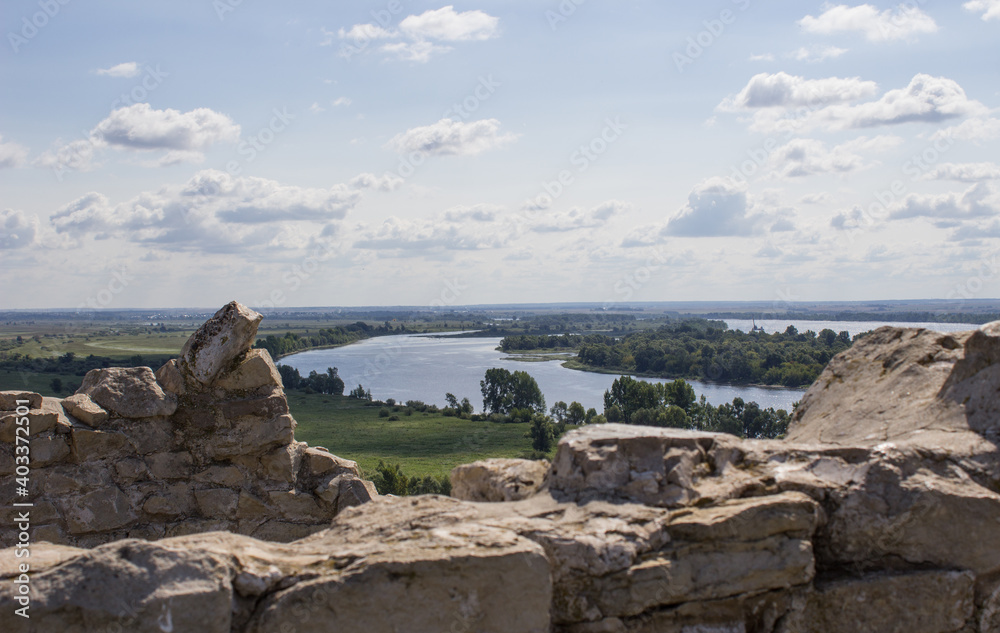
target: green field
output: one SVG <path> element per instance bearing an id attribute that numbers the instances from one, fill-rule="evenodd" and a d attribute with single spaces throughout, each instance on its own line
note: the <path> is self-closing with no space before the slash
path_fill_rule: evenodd
<path id="1" fill-rule="evenodd" d="M 356 461 L 369 477 L 380 460 L 392 464 L 399 463 L 406 476 L 447 476 L 455 466 L 490 457 L 519 457 L 531 451 L 531 440 L 524 437 L 530 425 L 470 421 L 457 418 L 416 412 L 407 417 L 402 410 L 393 413 L 400 418 L 396 422 L 378 415 L 380 406 L 366 406 L 366 402 L 347 397 L 289 392 L 288 398 L 292 414 L 299 423 L 295 433 L 296 440 L 308 442 L 312 446 L 322 446 L 339 456 Z"/>

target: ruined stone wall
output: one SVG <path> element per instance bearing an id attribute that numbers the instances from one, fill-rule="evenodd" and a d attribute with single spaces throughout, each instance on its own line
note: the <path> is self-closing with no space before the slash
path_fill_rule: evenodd
<path id="1" fill-rule="evenodd" d="M 278 373 L 266 350 L 251 348 L 261 316 L 235 303 L 225 306 L 188 341 L 181 356 L 154 373 L 149 367 L 97 369 L 88 373 L 77 393 L 65 399 L 44 398 L 35 393 L 9 392 L 0 393 L 0 498 L 30 501 L 31 540 L 88 547 L 124 538 L 154 539 L 200 532 L 223 530 L 278 541 L 295 540 L 326 527 L 341 509 L 366 501 L 376 494 L 371 483 L 362 480 L 356 464 L 294 440 L 295 421 L 290 414 Z M 28 422 L 30 455 L 28 497 L 17 496 L 16 432 Z M 19 510 L 7 504 L 0 511 L 0 544 L 12 545 L 19 534 L 13 520 Z"/>

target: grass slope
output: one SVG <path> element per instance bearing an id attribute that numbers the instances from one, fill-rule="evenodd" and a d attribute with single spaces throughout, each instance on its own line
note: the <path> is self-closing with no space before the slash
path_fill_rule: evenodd
<path id="1" fill-rule="evenodd" d="M 490 457 L 519 457 L 531 450 L 531 440 L 524 436 L 530 425 L 470 421 L 452 417 L 414 412 L 410 417 L 396 411 L 399 421 L 377 416 L 381 406 L 367 406 L 363 401 L 341 396 L 288 392 L 288 398 L 292 414 L 299 423 L 295 433 L 296 440 L 308 442 L 312 446 L 322 446 L 339 456 L 357 461 L 368 477 L 373 473 L 380 459 L 391 464 L 399 463 L 406 476 L 447 476 L 455 466 Z"/>

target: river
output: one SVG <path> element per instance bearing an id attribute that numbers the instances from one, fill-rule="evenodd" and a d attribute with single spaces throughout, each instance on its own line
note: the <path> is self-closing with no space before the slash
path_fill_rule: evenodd
<path id="1" fill-rule="evenodd" d="M 549 406 L 558 401 L 578 401 L 586 407 L 603 411 L 603 395 L 617 376 L 566 369 L 558 361 L 528 362 L 515 360 L 496 350 L 500 338 L 477 338 L 429 337 L 422 335 L 400 335 L 368 339 L 345 347 L 306 351 L 284 358 L 280 362 L 298 369 L 303 376 L 314 370 L 322 372 L 329 367 L 337 367 L 349 390 L 361 383 L 377 399 L 416 400 L 444 407 L 446 393 L 453 393 L 460 399 L 467 396 L 477 409 L 481 411 L 482 401 L 479 383 L 488 368 L 501 367 L 511 371 L 525 370 L 535 378 Z M 708 401 L 715 405 L 731 402 L 736 397 L 757 402 L 763 407 L 783 408 L 790 411 L 793 403 L 801 398 L 805 391 L 800 389 L 736 386 L 690 381 L 698 396 L 705 395 Z M 784 331 L 790 323 L 800 331 L 830 329 L 839 332 L 845 330 L 852 335 L 889 324 L 885 322 L 855 322 L 763 320 L 756 323 L 768 331 Z M 895 324 L 891 325 L 927 327 L 941 331 L 960 331 L 979 327 L 966 324 Z M 729 328 L 748 331 L 752 325 L 750 321 L 728 320 Z M 654 382 L 668 382 L 661 379 L 642 378 Z"/>

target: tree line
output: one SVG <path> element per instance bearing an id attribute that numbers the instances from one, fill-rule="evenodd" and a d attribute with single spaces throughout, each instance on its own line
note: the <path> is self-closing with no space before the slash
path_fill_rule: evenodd
<path id="1" fill-rule="evenodd" d="M 259 337 L 253 347 L 266 349 L 274 359 L 311 348 L 336 346 L 345 345 L 376 336 L 406 333 L 406 328 L 401 324 L 394 329 L 389 322 L 375 326 L 359 321 L 352 324 L 319 329 L 316 333 L 298 334 L 291 332 L 286 332 L 283 336 L 271 335 Z"/>
<path id="2" fill-rule="evenodd" d="M 589 335 L 583 338 L 577 357 L 581 366 L 624 373 L 638 373 L 667 378 L 686 378 L 740 384 L 758 384 L 797 387 L 811 384 L 834 355 L 849 348 L 854 341 L 846 330 L 838 333 L 828 329 L 800 333 L 791 325 L 782 333 L 746 333 L 727 329 L 724 323 L 698 319 L 685 319 L 650 330 L 632 333 L 619 337 Z"/>

